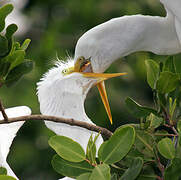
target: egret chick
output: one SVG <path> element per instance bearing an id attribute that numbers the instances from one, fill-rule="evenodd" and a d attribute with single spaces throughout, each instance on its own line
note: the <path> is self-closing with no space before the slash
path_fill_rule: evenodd
<path id="1" fill-rule="evenodd" d="M 50 115 L 57 116 L 65 118 L 71 118 L 85 122 L 92 123 L 92 122 L 87 116 L 85 112 L 84 106 L 84 102 L 87 94 L 90 88 L 95 85 L 107 79 L 125 74 L 126 73 L 108 74 L 101 74 L 81 72 L 80 67 L 86 70 L 89 66 L 84 67 L 86 63 L 82 62 L 82 66 L 78 67 L 74 66 L 73 60 L 68 60 L 68 63 L 58 62 L 55 67 L 51 69 L 46 73 L 38 84 L 38 99 L 40 103 L 40 110 L 42 114 L 46 115 Z M 80 144 L 85 151 L 91 132 L 95 135 L 98 134 L 80 127 L 74 127 L 66 124 L 47 121 L 45 121 L 46 126 L 59 135 L 63 135 L 73 139 Z M 100 135 L 97 140 L 97 149 L 101 145 L 103 141 Z"/>
<path id="2" fill-rule="evenodd" d="M 7 174 L 16 178 L 17 179 L 18 179 L 14 173 L 11 169 L 6 161 L 6 159 L 10 149 L 10 147 L 14 138 L 15 138 L 16 134 L 20 128 L 23 124 L 25 122 L 13 122 L 15 123 L 7 124 L 0 124 L 0 167 L 5 167 L 7 170 Z M 5 111 L 9 119 L 10 118 L 22 116 L 29 115 L 31 114 L 31 109 L 25 106 L 18 106 L 20 107 L 16 107 L 5 109 Z M 0 113 L 0 120 L 2 120 L 4 119 L 1 112 Z"/>

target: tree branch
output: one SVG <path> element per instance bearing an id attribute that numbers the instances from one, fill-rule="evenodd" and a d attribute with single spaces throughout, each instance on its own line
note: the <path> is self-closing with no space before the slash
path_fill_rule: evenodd
<path id="1" fill-rule="evenodd" d="M 0 121 L 0 124 L 6 124 L 21 121 L 38 120 L 45 120 L 59 123 L 63 123 L 68 124 L 72 126 L 78 126 L 89 130 L 94 131 L 99 133 L 100 132 L 104 137 L 108 139 L 109 138 L 112 136 L 112 132 L 105 128 L 103 128 L 99 126 L 94 125 L 89 123 L 76 120 L 72 119 L 68 119 L 59 117 L 52 116 L 40 115 L 31 115 L 27 116 L 22 116 L 14 118 L 8 118 L 8 121 L 4 120 L 6 119 Z"/>
<path id="2" fill-rule="evenodd" d="M 0 111 L 1 111 L 4 118 L 4 121 L 8 122 L 6 121 L 8 121 L 8 117 L 4 109 L 4 107 L 0 99 Z"/>

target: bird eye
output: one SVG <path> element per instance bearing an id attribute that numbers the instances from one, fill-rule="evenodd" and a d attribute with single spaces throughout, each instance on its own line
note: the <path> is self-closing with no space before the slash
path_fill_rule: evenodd
<path id="1" fill-rule="evenodd" d="M 84 62 L 85 60 L 85 59 L 82 55 L 81 58 L 80 56 L 78 60 L 81 62 Z"/>
<path id="2" fill-rule="evenodd" d="M 63 72 L 61 73 L 66 74 L 67 72 L 67 70 L 65 69 L 61 71 Z"/>

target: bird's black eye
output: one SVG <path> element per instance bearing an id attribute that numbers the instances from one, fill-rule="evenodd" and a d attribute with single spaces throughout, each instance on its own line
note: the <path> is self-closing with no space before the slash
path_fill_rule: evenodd
<path id="1" fill-rule="evenodd" d="M 67 73 L 67 70 L 65 69 L 63 70 L 62 71 L 63 74 Z"/>

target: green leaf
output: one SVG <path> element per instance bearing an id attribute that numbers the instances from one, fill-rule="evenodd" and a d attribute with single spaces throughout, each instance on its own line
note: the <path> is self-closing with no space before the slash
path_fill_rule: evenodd
<path id="1" fill-rule="evenodd" d="M 139 157 L 138 157 L 134 159 L 133 160 L 131 166 L 129 167 L 121 177 L 120 180 L 133 180 L 137 178 L 137 177 L 140 173 L 143 166 L 143 159 Z"/>
<path id="2" fill-rule="evenodd" d="M 108 141 L 106 141 L 102 143 L 98 151 L 98 156 L 100 161 L 102 161 L 102 156 L 104 147 Z"/>
<path id="3" fill-rule="evenodd" d="M 13 5 L 11 4 L 8 4 L 4 5 L 4 6 L 0 8 L 0 32 L 4 29 L 5 25 L 5 19 L 7 16 L 7 15 L 11 13 L 13 9 Z"/>
<path id="4" fill-rule="evenodd" d="M 148 121 L 150 121 L 150 126 L 148 127 L 153 128 L 154 128 L 154 129 L 160 126 L 163 122 L 163 118 L 161 117 L 155 116 L 152 112 L 147 118 Z"/>
<path id="5" fill-rule="evenodd" d="M 93 140 L 92 133 L 89 139 L 86 151 L 86 156 L 89 161 L 90 159 L 90 162 L 95 164 L 96 154 L 96 145 L 94 141 Z"/>
<path id="6" fill-rule="evenodd" d="M 179 84 L 179 80 L 178 75 L 171 72 L 168 72 L 164 71 L 166 72 L 161 72 L 160 76 L 157 82 L 156 88 L 159 92 L 165 94 L 163 93 L 168 93 L 174 91 Z"/>
<path id="7" fill-rule="evenodd" d="M 142 106 L 129 97 L 127 97 L 125 101 L 127 107 L 130 113 L 135 117 L 139 118 L 143 117 L 147 117 L 150 113 L 156 114 L 157 116 L 157 111 L 153 109 L 146 107 Z"/>
<path id="8" fill-rule="evenodd" d="M 152 89 L 155 89 L 156 87 L 156 81 L 158 80 L 159 72 L 159 66 L 155 61 L 151 60 L 146 60 L 145 63 L 147 71 L 147 81 L 149 85 Z"/>
<path id="9" fill-rule="evenodd" d="M 104 146 L 102 150 L 101 151 L 101 159 L 104 163 L 108 164 L 112 164 L 119 161 L 128 153 L 132 146 L 135 140 L 135 131 L 133 127 L 131 126 L 125 125 L 127 126 L 123 126 L 117 129 L 110 139 L 108 140 L 106 144 L 102 145 Z"/>
<path id="10" fill-rule="evenodd" d="M 1 58 L 7 55 L 8 53 L 8 40 L 4 37 L 1 35 L 0 36 L 0 56 Z"/>
<path id="11" fill-rule="evenodd" d="M 164 180 L 179 180 L 180 177 L 181 179 L 181 159 L 176 158 L 172 160 L 170 166 L 165 169 L 164 176 Z"/>
<path id="12" fill-rule="evenodd" d="M 7 171 L 6 168 L 2 167 L 0 167 L 0 175 L 7 175 Z"/>
<path id="13" fill-rule="evenodd" d="M 79 162 L 73 162 L 67 161 L 61 158 L 60 156 L 56 155 L 55 155 L 52 160 L 52 165 L 56 172 L 57 172 L 65 176 L 66 176 L 74 178 L 80 176 L 82 174 L 87 173 L 91 173 L 94 167 L 90 165 L 90 164 L 85 161 Z"/>
<path id="14" fill-rule="evenodd" d="M 158 149 L 161 155 L 167 159 L 173 159 L 175 156 L 175 148 L 173 143 L 171 139 L 167 138 L 165 138 L 160 141 L 159 142 L 157 146 L 158 146 Z"/>
<path id="15" fill-rule="evenodd" d="M 86 173 L 82 174 L 75 179 L 77 180 L 89 180 L 91 173 Z"/>
<path id="16" fill-rule="evenodd" d="M 10 176 L 4 175 L 0 175 L 0 180 L 17 180 L 15 178 Z"/>
<path id="17" fill-rule="evenodd" d="M 103 164 L 99 165 L 94 168 L 90 177 L 89 180 L 97 180 L 95 179 L 99 180 L 97 179 L 104 180 L 109 180 L 111 179 L 110 168 L 107 164 Z"/>
<path id="18" fill-rule="evenodd" d="M 28 47 L 31 41 L 30 39 L 26 39 L 23 43 L 21 47 L 22 48 L 20 49 L 25 51 Z"/>
<path id="19" fill-rule="evenodd" d="M 25 53 L 25 51 L 23 50 L 17 50 L 11 55 L 13 56 L 9 57 L 8 61 L 11 62 L 11 69 L 12 69 L 20 64 L 24 61 Z"/>
<path id="20" fill-rule="evenodd" d="M 152 136 L 148 133 L 145 131 L 144 130 L 136 129 L 136 133 L 135 146 L 138 151 L 143 154 L 144 154 L 144 157 L 147 158 L 153 158 L 154 156 L 153 150 L 154 140 Z"/>
<path id="21" fill-rule="evenodd" d="M 8 87 L 12 85 L 16 82 L 25 74 L 29 73 L 33 68 L 33 62 L 31 61 L 26 61 L 24 62 L 13 69 L 12 69 L 8 75 L 5 80 L 5 83 Z"/>
<path id="22" fill-rule="evenodd" d="M 18 28 L 16 24 L 10 24 L 6 29 L 6 34 L 5 35 L 8 40 L 10 40 L 11 39 L 13 34 L 17 31 Z"/>
<path id="23" fill-rule="evenodd" d="M 63 136 L 54 136 L 50 138 L 48 142 L 49 142 L 49 144 L 56 152 L 56 153 L 64 159 L 73 162 L 79 162 L 85 160 L 86 156 L 84 151 L 82 147 L 78 143 L 67 137 Z"/>
<path id="24" fill-rule="evenodd" d="M 174 56 L 171 56 L 167 58 L 164 64 L 163 71 L 168 71 L 173 73 L 177 72 L 176 71 L 174 63 Z"/>

